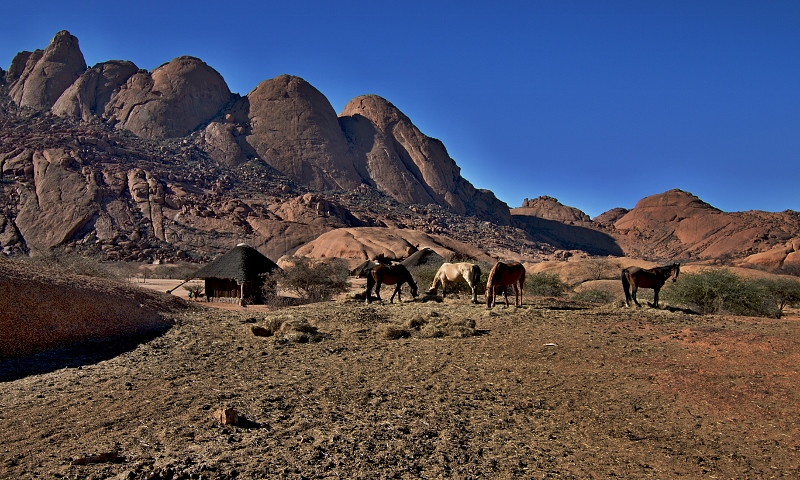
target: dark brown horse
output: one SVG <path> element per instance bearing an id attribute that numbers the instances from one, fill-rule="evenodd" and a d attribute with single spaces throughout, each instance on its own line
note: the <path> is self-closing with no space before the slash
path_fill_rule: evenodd
<path id="1" fill-rule="evenodd" d="M 501 262 L 497 262 L 489 273 L 485 292 L 487 307 L 492 308 L 495 304 L 495 297 L 498 289 L 502 288 L 507 307 L 509 304 L 507 294 L 506 286 L 512 285 L 515 293 L 515 306 L 522 306 L 522 294 L 524 286 L 526 272 L 524 266 L 517 262 L 511 262 L 507 263 Z"/>
<path id="2" fill-rule="evenodd" d="M 636 306 L 640 306 L 637 300 L 636 295 L 638 288 L 650 288 L 654 290 L 654 298 L 653 307 L 657 308 L 659 292 L 668 278 L 672 277 L 672 281 L 676 282 L 680 269 L 680 263 L 673 263 L 675 264 L 649 269 L 643 269 L 639 267 L 629 267 L 622 270 L 621 279 L 625 295 L 625 300 L 626 306 L 630 306 L 629 302 L 632 299 Z"/>
<path id="3" fill-rule="evenodd" d="M 382 284 L 393 285 L 397 285 L 390 299 L 391 304 L 396 294 L 400 303 L 400 294 L 401 288 L 404 283 L 408 283 L 410 288 L 412 297 L 416 298 L 418 295 L 417 285 L 412 276 L 406 267 L 400 264 L 392 265 L 378 264 L 370 270 L 367 276 L 366 303 L 371 303 L 371 295 L 373 287 L 375 288 L 375 296 L 381 302 L 380 289 Z"/>

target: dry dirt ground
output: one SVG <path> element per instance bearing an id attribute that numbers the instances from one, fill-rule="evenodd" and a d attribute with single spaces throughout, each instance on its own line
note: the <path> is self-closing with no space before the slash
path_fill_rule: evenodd
<path id="1" fill-rule="evenodd" d="M 345 300 L 273 311 L 198 307 L 174 316 L 175 325 L 160 335 L 73 348 L 0 363 L 0 478 L 751 478 L 797 478 L 800 474 L 800 391 L 798 387 L 800 324 L 797 320 L 692 315 L 678 310 L 591 305 L 528 297 L 523 308 L 472 306 L 464 296 L 445 300 L 371 304 Z M 307 321 L 317 329 L 316 341 L 300 343 L 253 335 L 253 326 L 267 326 L 273 318 Z M 423 335 L 409 326 L 423 323 L 471 325 L 474 320 L 474 331 L 462 328 L 456 336 Z M 212 417 L 223 406 L 238 411 L 238 424 L 225 426 Z"/>

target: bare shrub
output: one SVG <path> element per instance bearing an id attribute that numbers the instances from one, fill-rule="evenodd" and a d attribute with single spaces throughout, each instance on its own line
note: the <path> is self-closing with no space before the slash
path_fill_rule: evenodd
<path id="1" fill-rule="evenodd" d="M 348 278 L 349 270 L 345 262 L 339 259 L 322 262 L 313 262 L 309 259 L 304 257 L 294 257 L 289 261 L 293 264 L 285 270 L 278 282 L 284 287 L 294 291 L 306 302 L 317 302 L 330 300 L 334 295 L 345 293 L 349 287 Z"/>
<path id="2" fill-rule="evenodd" d="M 584 262 L 586 267 L 587 272 L 591 280 L 598 280 L 610 278 L 614 278 L 615 277 L 609 274 L 612 270 L 616 276 L 616 270 L 613 264 L 604 258 L 593 258 Z"/>

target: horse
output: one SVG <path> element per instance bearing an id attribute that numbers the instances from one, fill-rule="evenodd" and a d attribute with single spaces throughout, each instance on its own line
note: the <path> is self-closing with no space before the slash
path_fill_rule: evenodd
<path id="1" fill-rule="evenodd" d="M 432 285 L 427 294 L 435 295 L 439 284 L 442 284 L 442 297 L 445 297 L 447 287 L 460 280 L 466 281 L 470 288 L 472 293 L 472 303 L 477 304 L 477 286 L 480 280 L 481 271 L 479 266 L 471 263 L 461 262 L 463 263 L 443 263 L 435 275 Z"/>
<path id="2" fill-rule="evenodd" d="M 509 305 L 506 288 L 509 284 L 513 286 L 515 294 L 515 306 L 521 306 L 526 271 L 523 265 L 517 262 L 512 262 L 506 263 L 498 261 L 491 270 L 488 277 L 485 294 L 488 308 L 492 308 L 495 304 L 495 297 L 498 289 L 502 287 L 505 298 L 506 306 Z"/>
<path id="3" fill-rule="evenodd" d="M 636 306 L 640 306 L 637 300 L 636 295 L 638 288 L 650 288 L 654 290 L 654 298 L 653 307 L 657 309 L 659 292 L 668 278 L 672 277 L 672 282 L 676 281 L 680 271 L 680 263 L 674 263 L 670 265 L 649 269 L 643 269 L 639 267 L 629 267 L 622 270 L 621 275 L 621 279 L 625 295 L 625 301 L 626 307 L 630 306 L 629 302 L 632 299 Z"/>
<path id="4" fill-rule="evenodd" d="M 401 288 L 404 283 L 408 283 L 410 287 L 412 297 L 416 298 L 418 295 L 417 285 L 412 276 L 406 267 L 400 264 L 392 265 L 378 264 L 370 270 L 367 276 L 366 303 L 371 303 L 371 293 L 374 286 L 377 300 L 382 301 L 380 294 L 380 289 L 382 284 L 393 285 L 397 285 L 390 299 L 391 304 L 396 294 L 400 303 L 400 294 Z"/>

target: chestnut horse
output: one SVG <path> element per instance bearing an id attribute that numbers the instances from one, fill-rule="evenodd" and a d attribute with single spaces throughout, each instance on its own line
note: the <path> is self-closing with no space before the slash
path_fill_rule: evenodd
<path id="1" fill-rule="evenodd" d="M 381 302 L 380 289 L 382 284 L 393 285 L 397 285 L 390 299 L 390 303 L 392 303 L 396 294 L 400 303 L 400 295 L 401 287 L 404 283 L 408 283 L 410 288 L 412 297 L 416 298 L 418 295 L 417 286 L 412 276 L 406 267 L 400 264 L 392 265 L 378 264 L 371 269 L 367 275 L 366 303 L 371 303 L 371 294 L 374 286 L 376 298 Z"/>
<path id="2" fill-rule="evenodd" d="M 649 269 L 643 269 L 639 267 L 629 267 L 622 270 L 621 279 L 625 295 L 625 302 L 626 306 L 630 306 L 629 302 L 632 299 L 636 306 L 640 306 L 637 300 L 636 295 L 638 288 L 650 288 L 654 290 L 654 298 L 653 307 L 657 309 L 659 292 L 669 277 L 672 277 L 672 281 L 676 282 L 680 269 L 680 263 L 673 263 L 675 264 Z"/>
<path id="3" fill-rule="evenodd" d="M 509 305 L 507 294 L 506 286 L 512 285 L 515 293 L 515 306 L 521 306 L 526 271 L 523 265 L 517 262 L 512 262 L 506 263 L 498 261 L 491 270 L 488 276 L 485 294 L 488 308 L 492 308 L 495 304 L 495 297 L 498 289 L 502 287 L 505 298 L 506 306 Z"/>
<path id="4" fill-rule="evenodd" d="M 442 264 L 435 276 L 431 287 L 427 293 L 435 295 L 439 284 L 442 286 L 442 297 L 444 298 L 446 294 L 446 288 L 451 285 L 460 280 L 466 281 L 470 288 L 472 293 L 472 303 L 477 303 L 477 286 L 480 280 L 481 271 L 479 266 L 471 263 L 461 262 L 463 263 L 446 263 Z"/>

